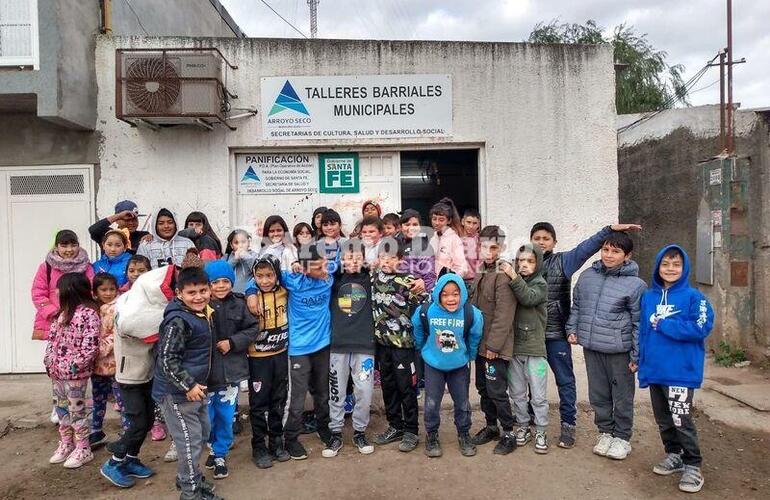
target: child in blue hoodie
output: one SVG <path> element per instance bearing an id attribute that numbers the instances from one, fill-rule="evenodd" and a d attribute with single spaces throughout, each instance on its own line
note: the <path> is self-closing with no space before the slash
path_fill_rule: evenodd
<path id="1" fill-rule="evenodd" d="M 425 394 L 424 419 L 427 435 L 425 452 L 428 457 L 440 457 L 442 452 L 438 436 L 440 421 L 440 409 L 445 387 L 449 390 L 454 406 L 454 418 L 461 453 L 464 457 L 476 455 L 476 448 L 469 434 L 471 423 L 471 412 L 469 399 L 470 361 L 475 359 L 483 331 L 483 317 L 481 311 L 470 304 L 466 287 L 460 275 L 447 273 L 438 280 L 432 292 L 432 303 L 425 304 L 416 310 L 412 318 L 416 349 L 420 351 L 425 364 Z"/>
<path id="2" fill-rule="evenodd" d="M 127 273 L 128 262 L 133 255 L 127 251 L 129 242 L 128 238 L 125 233 L 119 230 L 109 230 L 103 237 L 101 242 L 102 250 L 102 257 L 93 263 L 94 273 L 105 272 L 110 274 L 116 278 L 118 290 L 128 282 Z"/>
<path id="3" fill-rule="evenodd" d="M 711 331 L 714 319 L 712 307 L 702 293 L 688 285 L 690 267 L 688 255 L 678 245 L 668 245 L 658 253 L 651 287 L 642 295 L 639 340 L 639 356 L 638 378 L 640 387 L 649 387 L 653 410 L 667 456 L 652 469 L 654 473 L 667 476 L 677 472 L 684 472 L 678 486 L 681 491 L 694 493 L 700 491 L 704 483 L 700 468 L 701 458 L 697 434 L 692 414 L 694 390 L 702 384 L 705 352 L 705 340 Z"/>
<path id="4" fill-rule="evenodd" d="M 284 428 L 286 447 L 292 460 L 301 460 L 307 458 L 307 451 L 298 439 L 302 426 L 302 414 L 308 389 L 312 387 L 312 393 L 319 436 L 325 445 L 330 444 L 331 434 L 329 427 L 329 376 L 331 329 L 330 301 L 333 278 L 329 275 L 327 263 L 320 246 L 314 244 L 303 248 L 298 259 L 305 271 L 297 273 L 282 271 L 280 281 L 288 292 L 288 349 L 290 369 L 290 402 Z M 257 293 L 253 279 L 247 286 L 246 296 Z"/>

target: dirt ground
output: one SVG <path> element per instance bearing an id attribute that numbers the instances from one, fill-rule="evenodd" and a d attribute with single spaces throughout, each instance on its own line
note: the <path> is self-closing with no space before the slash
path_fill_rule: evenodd
<path id="1" fill-rule="evenodd" d="M 351 445 L 349 428 L 345 435 L 345 446 L 337 458 L 321 458 L 321 443 L 315 435 L 302 436 L 302 440 L 311 453 L 307 460 L 278 463 L 268 470 L 259 470 L 251 463 L 248 426 L 237 439 L 230 460 L 230 477 L 216 482 L 218 493 L 226 498 L 354 499 L 369 498 L 473 499 L 492 498 L 604 499 L 625 498 L 687 498 L 677 490 L 677 476 L 657 477 L 650 470 L 663 453 L 645 391 L 637 396 L 633 451 L 627 460 L 619 462 L 593 455 L 591 451 L 595 437 L 591 414 L 584 404 L 580 404 L 577 447 L 569 451 L 554 446 L 559 431 L 557 421 L 550 426 L 551 450 L 547 455 L 535 455 L 531 444 L 505 457 L 493 456 L 491 443 L 480 448 L 476 457 L 466 458 L 459 454 L 450 411 L 443 411 L 441 435 L 444 457 L 429 460 L 420 449 L 408 454 L 399 452 L 395 444 L 377 448 L 374 454 L 362 457 Z M 161 461 L 170 441 L 148 442 L 142 450 L 142 459 L 157 472 L 155 477 L 140 481 L 131 490 L 117 490 L 99 476 L 98 467 L 109 457 L 105 449 L 97 451 L 95 461 L 74 472 L 46 462 L 56 446 L 57 434 L 53 425 L 29 430 L 16 429 L 1 438 L 0 499 L 74 498 L 169 499 L 179 497 L 173 486 L 175 465 Z M 705 487 L 697 498 L 770 498 L 770 434 L 735 429 L 712 421 L 700 412 L 696 417 L 704 458 Z M 370 430 L 375 433 L 387 426 L 382 416 L 373 413 Z M 483 424 L 480 412 L 474 411 L 474 432 Z M 557 408 L 551 407 L 551 418 L 558 416 Z M 116 428 L 114 419 L 110 429 L 114 435 Z"/>

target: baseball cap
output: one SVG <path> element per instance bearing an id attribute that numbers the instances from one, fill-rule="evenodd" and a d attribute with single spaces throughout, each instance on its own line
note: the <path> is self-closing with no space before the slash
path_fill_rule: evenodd
<path id="1" fill-rule="evenodd" d="M 133 212 L 136 216 L 140 216 L 137 204 L 130 200 L 124 200 L 119 202 L 115 206 L 115 213 L 119 213 L 125 211 L 129 211 Z"/>

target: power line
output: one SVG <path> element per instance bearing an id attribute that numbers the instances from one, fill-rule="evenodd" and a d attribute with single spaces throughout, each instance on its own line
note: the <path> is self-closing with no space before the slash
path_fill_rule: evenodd
<path id="1" fill-rule="evenodd" d="M 641 117 L 633 122 L 618 129 L 617 133 L 618 135 L 653 118 L 664 111 L 670 108 L 676 101 L 689 94 L 691 89 L 705 74 L 710 66 L 719 56 L 719 54 L 717 54 L 709 61 L 692 77 L 684 85 L 684 92 L 679 93 L 675 92 L 666 100 L 660 108 L 646 115 Z"/>
<path id="2" fill-rule="evenodd" d="M 126 4 L 133 14 L 137 21 L 140 27 L 146 36 L 149 36 L 149 34 L 143 25 L 141 21 L 141 20 L 132 6 L 129 1 L 130 0 L 124 0 Z"/>
<path id="3" fill-rule="evenodd" d="M 279 13 L 265 0 L 260 0 L 264 5 L 268 7 L 271 11 L 287 24 L 294 29 L 294 30 L 305 38 L 308 39 L 308 37 L 304 33 L 291 23 Z"/>
<path id="4" fill-rule="evenodd" d="M 701 91 L 711 87 L 720 81 L 719 78 L 711 83 L 702 87 L 692 91 L 687 94 L 690 95 Z"/>

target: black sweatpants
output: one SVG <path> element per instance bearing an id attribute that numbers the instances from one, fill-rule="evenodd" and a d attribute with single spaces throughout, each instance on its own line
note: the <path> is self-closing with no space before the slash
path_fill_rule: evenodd
<path id="1" fill-rule="evenodd" d="M 108 448 L 116 458 L 122 459 L 129 455 L 137 458 L 144 441 L 153 424 L 155 403 L 152 398 L 152 380 L 143 384 L 119 384 L 119 388 L 123 401 L 125 418 L 127 427 L 122 436 L 116 441 L 109 444 Z"/>
<path id="2" fill-rule="evenodd" d="M 286 441 L 298 439 L 302 426 L 302 415 L 304 408 L 305 398 L 310 386 L 314 404 L 314 410 L 318 425 L 318 433 L 323 441 L 327 442 L 331 435 L 329 428 L 329 371 L 330 347 L 325 348 L 312 354 L 297 356 L 289 356 L 290 368 L 290 398 L 289 409 L 284 431 Z"/>
<path id="3" fill-rule="evenodd" d="M 656 385 L 649 385 L 649 391 L 654 415 L 666 453 L 672 453 L 681 454 L 683 464 L 700 467 L 702 461 L 697 433 L 693 417 L 693 403 L 694 389 L 690 388 Z"/>
<path id="4" fill-rule="evenodd" d="M 380 366 L 381 386 L 387 419 L 390 426 L 401 431 L 417 434 L 418 428 L 417 377 L 415 362 L 415 349 L 406 349 L 384 346 L 377 344 L 376 355 Z"/>
<path id="5" fill-rule="evenodd" d="M 265 437 L 275 438 L 283 436 L 283 418 L 287 399 L 289 379 L 288 370 L 289 365 L 288 350 L 271 356 L 259 357 L 249 357 L 249 397 L 250 419 L 252 434 L 252 450 L 265 447 Z"/>
<path id="6" fill-rule="evenodd" d="M 497 427 L 498 420 L 504 432 L 513 431 L 514 421 L 510 399 L 508 393 L 508 368 L 509 362 L 499 357 L 493 360 L 489 360 L 481 356 L 477 356 L 475 363 L 476 376 L 475 380 L 476 388 L 480 396 L 480 407 L 485 416 L 488 426 Z"/>
<path id="7" fill-rule="evenodd" d="M 631 440 L 633 425 L 633 405 L 635 390 L 635 377 L 628 367 L 630 360 L 630 353 L 603 353 L 583 348 L 589 388 L 589 401 L 595 413 L 595 422 L 599 431 L 627 441 Z"/>

